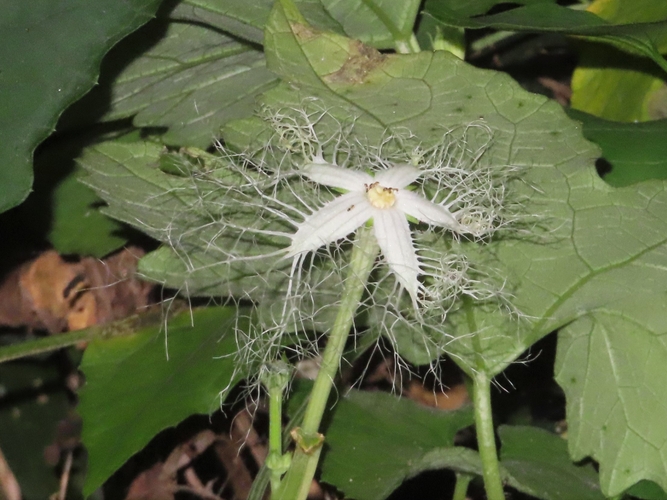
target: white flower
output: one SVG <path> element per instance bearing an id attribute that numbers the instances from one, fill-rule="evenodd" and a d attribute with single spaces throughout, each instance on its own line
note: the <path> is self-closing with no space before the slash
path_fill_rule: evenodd
<path id="1" fill-rule="evenodd" d="M 297 230 L 291 237 L 291 243 L 288 249 L 288 257 L 300 256 L 345 237 L 367 222 L 372 220 L 373 230 L 383 256 L 391 271 L 416 305 L 420 287 L 419 276 L 423 271 L 413 240 L 407 217 L 435 226 L 461 232 L 463 228 L 447 206 L 430 201 L 407 188 L 424 174 L 424 170 L 408 165 L 397 165 L 378 172 L 374 176 L 365 172 L 344 168 L 317 159 L 302 168 L 301 174 L 310 180 L 322 185 L 341 190 L 346 192 L 323 206 L 297 225 Z"/>

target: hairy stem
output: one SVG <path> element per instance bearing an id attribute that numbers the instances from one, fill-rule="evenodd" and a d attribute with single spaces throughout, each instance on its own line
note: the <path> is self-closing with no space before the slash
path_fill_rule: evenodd
<path id="1" fill-rule="evenodd" d="M 474 387 L 473 394 L 475 423 L 479 452 L 482 463 L 484 483 L 488 500 L 505 500 L 500 472 L 496 446 L 491 404 L 491 379 L 487 373 L 482 370 L 473 375 L 473 383 Z"/>
<path id="2" fill-rule="evenodd" d="M 305 500 L 312 480 L 314 476 L 322 447 L 321 437 L 318 432 L 335 378 L 338 372 L 342 354 L 358 307 L 379 249 L 370 227 L 362 227 L 357 232 L 339 309 L 327 342 L 319 372 L 311 392 L 301 428 L 293 430 L 301 439 L 297 438 L 297 445 L 291 465 L 273 499 L 292 500 Z"/>

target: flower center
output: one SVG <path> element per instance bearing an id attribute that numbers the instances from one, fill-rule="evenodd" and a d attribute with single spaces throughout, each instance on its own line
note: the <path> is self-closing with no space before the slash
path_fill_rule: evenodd
<path id="1" fill-rule="evenodd" d="M 365 186 L 368 199 L 373 207 L 382 209 L 389 208 L 393 206 L 395 202 L 395 196 L 396 188 L 388 188 L 382 186 L 377 182 Z"/>

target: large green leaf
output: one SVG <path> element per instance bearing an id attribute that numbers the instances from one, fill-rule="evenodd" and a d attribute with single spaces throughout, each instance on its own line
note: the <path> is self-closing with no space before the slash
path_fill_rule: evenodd
<path id="1" fill-rule="evenodd" d="M 223 2 L 217 2 L 210 0 L 185 0 L 179 5 L 184 20 L 204 23 L 240 38 L 261 45 L 263 37 L 263 29 L 273 4 L 273 0 L 258 0 L 251 2 L 243 0 L 231 0 Z"/>
<path id="2" fill-rule="evenodd" d="M 233 308 L 209 308 L 180 314 L 166 323 L 143 329 L 133 335 L 92 342 L 87 348 L 81 366 L 87 384 L 81 389 L 79 411 L 84 421 L 82 439 L 88 451 L 89 463 L 84 495 L 90 494 L 130 457 L 141 449 L 161 430 L 177 424 L 192 414 L 206 414 L 218 409 L 223 399 L 224 391 L 234 385 L 244 374 L 235 368 L 233 354 L 235 350 L 234 329 L 248 328 L 237 320 L 237 310 Z"/>
<path id="3" fill-rule="evenodd" d="M 620 492 L 643 479 L 652 480 L 667 490 L 667 460 L 661 445 L 667 438 L 667 430 L 663 424 L 667 413 L 667 393 L 664 372 L 667 355 L 667 345 L 665 341 L 664 293 L 653 295 L 644 293 L 633 299 L 626 298 L 628 307 L 637 311 L 634 315 L 622 315 L 610 307 L 573 323 L 560 331 L 556 364 L 556 378 L 566 393 L 569 443 L 570 452 L 576 461 L 590 455 L 600 463 L 600 479 L 604 489 L 612 494 Z M 642 273 L 649 289 L 653 280 L 661 279 L 650 267 Z M 664 265 L 654 257 L 654 265 Z M 611 283 L 614 288 L 620 285 Z"/>
<path id="4" fill-rule="evenodd" d="M 591 162 L 599 153 L 581 137 L 580 125 L 570 121 L 556 104 L 522 91 L 508 76 L 477 70 L 445 54 L 422 53 L 409 56 L 381 55 L 363 48 L 355 42 L 330 34 L 304 29 L 289 21 L 278 7 L 266 33 L 266 45 L 271 66 L 303 94 L 316 94 L 331 108 L 340 107 L 356 119 L 360 136 L 370 136 L 386 128 L 405 127 L 426 142 L 434 139 L 434 135 L 481 118 L 493 130 L 494 138 L 486 153 L 491 164 L 510 164 L 526 168 L 521 184 L 511 187 L 524 196 L 523 204 L 526 214 L 535 218 L 530 232 L 498 240 L 485 247 L 466 243 L 462 249 L 475 262 L 492 265 L 506 278 L 514 306 L 525 315 L 518 322 L 496 310 L 475 306 L 450 315 L 447 333 L 455 337 L 447 347 L 466 368 L 496 374 L 540 337 L 560 326 L 614 313 L 621 329 L 632 322 L 647 328 L 665 318 L 664 309 L 655 303 L 667 290 L 666 266 L 667 200 L 663 182 L 648 182 L 630 188 L 614 189 L 598 178 Z M 613 483 L 603 474 L 603 491 L 607 494 L 618 494 L 642 477 L 616 475 Z M 612 414 L 590 410 L 574 417 L 601 427 Z M 643 419 L 642 426 L 666 417 L 663 407 L 655 407 L 652 415 L 638 412 L 632 418 Z M 267 94 L 265 103 L 281 106 L 290 93 L 284 90 Z M 660 371 L 644 364 L 643 377 L 659 383 Z M 625 460 L 639 464 L 646 455 L 636 452 Z M 656 365 L 667 362 L 667 355 L 655 349 Z M 621 433 L 609 433 L 606 438 L 620 444 Z M 323 63 L 317 55 L 324 53 L 337 54 Z M 613 349 L 626 353 L 634 348 L 624 344 Z M 652 465 L 665 471 L 661 460 Z M 643 349 L 639 344 L 634 354 L 641 356 Z M 619 463 L 605 465 L 618 471 Z M 628 430 L 639 423 L 628 422 Z"/>
<path id="5" fill-rule="evenodd" d="M 583 122 L 583 136 L 601 146 L 603 157 L 611 164 L 612 170 L 604 176 L 605 181 L 616 187 L 624 186 L 651 179 L 663 179 L 667 178 L 667 126 L 667 120 L 660 120 L 637 123 L 625 123 L 606 120 L 569 108 L 568 114 L 573 118 Z"/>
<path id="6" fill-rule="evenodd" d="M 137 0 L 120 2 L 109 0 L 103 0 L 92 3 L 84 0 L 73 0 L 67 4 L 45 0 L 27 3 L 11 0 L 5 3 L 0 21 L 0 30 L 3 34 L 3 42 L 0 48 L 0 65 L 2 72 L 0 79 L 0 163 L 0 211 L 4 211 L 22 201 L 30 191 L 32 180 L 32 154 L 37 145 L 53 131 L 57 118 L 65 108 L 89 90 L 95 83 L 103 54 L 123 37 L 150 19 L 161 0 Z"/>

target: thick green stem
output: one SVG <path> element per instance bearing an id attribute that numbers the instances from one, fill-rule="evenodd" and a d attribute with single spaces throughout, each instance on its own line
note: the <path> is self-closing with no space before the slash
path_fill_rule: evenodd
<path id="1" fill-rule="evenodd" d="M 303 433 L 311 434 L 318 432 L 322 417 L 333 385 L 334 379 L 338 371 L 342 354 L 358 307 L 367 284 L 378 250 L 377 242 L 370 228 L 366 227 L 359 229 L 351 258 L 349 272 L 345 279 L 345 284 L 339 309 L 324 352 L 319 372 L 310 395 L 310 400 L 302 424 Z"/>
<path id="2" fill-rule="evenodd" d="M 491 403 L 491 378 L 483 371 L 473 374 L 473 382 L 474 386 L 473 395 L 476 430 L 479 452 L 482 461 L 484 484 L 488 500 L 505 500 L 503 489 L 495 440 Z"/>
<path id="3" fill-rule="evenodd" d="M 379 249 L 371 227 L 362 227 L 357 232 L 343 291 L 340 306 L 323 355 L 319 372 L 314 384 L 302 423 L 302 428 L 294 431 L 297 436 L 297 445 L 291 465 L 273 499 L 292 500 L 304 500 L 307 496 L 309 488 L 315 473 L 322 447 L 321 437 L 318 432 L 335 378 L 338 372 L 341 358 L 356 312 L 364 292 L 371 271 Z"/>

